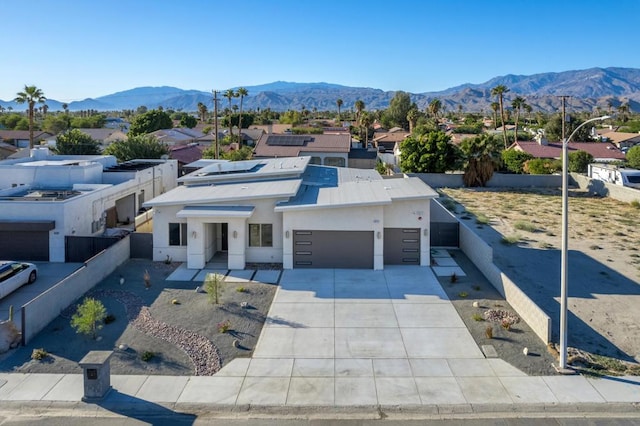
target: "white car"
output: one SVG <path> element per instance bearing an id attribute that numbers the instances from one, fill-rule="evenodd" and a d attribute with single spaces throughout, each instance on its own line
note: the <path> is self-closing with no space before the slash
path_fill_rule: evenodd
<path id="1" fill-rule="evenodd" d="M 0 299 L 3 298 L 20 287 L 25 284 L 32 284 L 37 278 L 37 268 L 34 264 L 16 261 L 0 260 Z"/>

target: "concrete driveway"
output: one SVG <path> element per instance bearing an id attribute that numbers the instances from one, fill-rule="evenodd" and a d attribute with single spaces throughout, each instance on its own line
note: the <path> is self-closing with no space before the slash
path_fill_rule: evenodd
<path id="1" fill-rule="evenodd" d="M 0 321 L 8 318 L 10 305 L 14 307 L 14 321 L 20 330 L 21 324 L 21 319 L 20 308 L 25 304 L 50 288 L 64 278 L 82 266 L 82 263 L 61 263 L 39 262 L 32 262 L 38 267 L 38 276 L 36 282 L 30 285 L 24 285 L 6 297 L 0 300 Z"/>

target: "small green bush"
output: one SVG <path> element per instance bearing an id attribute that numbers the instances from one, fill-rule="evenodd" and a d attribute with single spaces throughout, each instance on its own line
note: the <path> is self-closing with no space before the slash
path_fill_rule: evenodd
<path id="1" fill-rule="evenodd" d="M 476 216 L 476 223 L 479 224 L 485 225 L 489 223 L 490 221 L 490 220 L 486 215 L 482 213 L 478 213 Z"/>
<path id="2" fill-rule="evenodd" d="M 535 225 L 530 222 L 520 220 L 522 221 L 516 221 L 514 224 L 514 228 L 520 230 L 529 232 L 533 232 L 532 233 L 537 231 L 537 227 Z"/>
<path id="3" fill-rule="evenodd" d="M 31 359 L 40 361 L 48 357 L 49 353 L 45 350 L 43 348 L 39 348 L 37 349 L 33 349 L 31 356 Z"/>
<path id="4" fill-rule="evenodd" d="M 520 236 L 516 234 L 512 235 L 506 236 L 502 236 L 501 243 L 507 245 L 512 245 L 518 243 L 520 240 Z"/>
<path id="5" fill-rule="evenodd" d="M 485 321 L 482 315 L 478 313 L 474 313 L 472 316 L 472 319 L 477 322 Z"/>
<path id="6" fill-rule="evenodd" d="M 461 298 L 465 298 L 468 297 L 468 293 L 464 291 L 462 291 L 457 295 Z"/>
<path id="7" fill-rule="evenodd" d="M 145 351 L 141 354 L 140 359 L 144 362 L 148 362 L 155 357 L 155 353 L 151 351 Z"/>
<path id="8" fill-rule="evenodd" d="M 213 304 L 219 304 L 219 295 L 222 279 L 220 275 L 216 273 L 207 273 L 204 284 L 204 289 L 208 296 L 209 302 Z"/>
<path id="9" fill-rule="evenodd" d="M 93 339 L 96 339 L 98 330 L 102 329 L 102 324 L 107 315 L 104 305 L 98 300 L 89 297 L 84 299 L 83 303 L 79 305 L 76 312 L 72 317 L 71 322 L 71 326 L 75 329 L 77 333 L 91 335 Z"/>

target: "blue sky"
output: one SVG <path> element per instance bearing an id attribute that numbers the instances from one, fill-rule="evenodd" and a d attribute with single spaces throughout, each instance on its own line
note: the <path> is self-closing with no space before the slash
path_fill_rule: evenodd
<path id="1" fill-rule="evenodd" d="M 196 0 L 167 1 L 159 0 L 0 0 L 1 31 L 4 48 L 0 73 L 0 100 L 11 100 L 26 84 L 39 86 L 48 98 L 66 101 L 93 98 L 141 86 L 173 86 L 185 89 L 211 90 L 268 83 L 279 80 L 301 82 L 323 82 L 417 93 L 440 90 L 466 83 L 481 83 L 499 75 L 541 73 L 610 66 L 640 68 L 638 20 L 640 13 L 640 0 L 595 1 L 591 0 L 490 0 L 244 0 L 240 1 Z"/>

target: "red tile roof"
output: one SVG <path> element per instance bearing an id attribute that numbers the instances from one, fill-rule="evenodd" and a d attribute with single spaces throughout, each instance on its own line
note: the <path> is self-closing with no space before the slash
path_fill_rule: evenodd
<path id="1" fill-rule="evenodd" d="M 568 152 L 574 152 L 580 150 L 590 153 L 596 160 L 604 161 L 625 160 L 625 155 L 620 150 L 611 143 L 591 142 L 568 142 Z M 542 145 L 534 141 L 517 141 L 508 148 L 527 152 L 537 158 L 552 158 L 559 159 L 562 155 L 562 143 L 549 143 L 546 145 Z"/>

